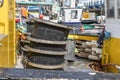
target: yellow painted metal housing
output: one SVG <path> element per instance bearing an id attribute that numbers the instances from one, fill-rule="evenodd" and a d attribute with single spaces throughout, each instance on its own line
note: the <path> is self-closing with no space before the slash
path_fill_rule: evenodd
<path id="1" fill-rule="evenodd" d="M 68 38 L 70 39 L 81 40 L 98 40 L 98 36 L 91 36 L 78 34 L 69 34 Z"/>
<path id="2" fill-rule="evenodd" d="M 0 39 L 1 37 L 0 42 L 1 46 L 0 47 L 0 67 L 11 68 L 15 66 L 16 61 L 15 46 L 15 0 L 4 0 L 3 6 L 1 7 L 0 8 Z M 2 35 L 7 35 L 6 37 L 2 38 L 1 34 Z"/>
<path id="3" fill-rule="evenodd" d="M 113 37 L 109 40 L 105 40 L 104 43 L 103 54 L 102 63 L 105 64 L 109 63 L 116 64 L 120 65 L 120 39 L 118 38 L 113 38 Z M 118 70 L 116 68 L 112 67 L 108 67 L 108 71 L 118 73 Z"/>

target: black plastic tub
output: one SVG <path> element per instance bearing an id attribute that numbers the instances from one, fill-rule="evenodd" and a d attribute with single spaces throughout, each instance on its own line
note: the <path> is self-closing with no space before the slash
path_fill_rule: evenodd
<path id="1" fill-rule="evenodd" d="M 43 54 L 35 53 L 31 52 L 28 58 L 30 62 L 32 62 L 38 64 L 47 65 L 45 66 L 50 65 L 58 65 L 63 63 L 64 61 L 64 54 L 63 56 L 61 55 L 62 56 L 51 55 Z"/>
<path id="2" fill-rule="evenodd" d="M 67 39 L 68 34 L 70 29 L 73 29 L 71 27 L 59 24 L 44 20 L 36 19 L 34 19 L 34 31 L 32 33 L 31 37 L 39 39 L 41 39 L 53 41 L 66 41 Z"/>
<path id="3" fill-rule="evenodd" d="M 28 20 L 30 21 L 26 21 L 27 25 L 27 33 L 32 33 L 32 32 L 34 29 L 34 24 L 33 20 Z"/>
<path id="4" fill-rule="evenodd" d="M 29 37 L 26 38 L 29 40 L 30 40 L 29 48 L 30 47 L 34 49 L 44 50 L 49 51 L 58 51 L 62 52 L 66 51 L 66 47 L 67 41 L 52 41 L 39 39 L 33 38 L 29 36 Z"/>
<path id="5" fill-rule="evenodd" d="M 65 51 L 66 49 L 65 50 L 66 45 L 56 45 L 46 44 L 38 43 L 40 44 L 33 42 L 31 42 L 30 45 L 30 47 L 37 49 L 50 51 Z"/>

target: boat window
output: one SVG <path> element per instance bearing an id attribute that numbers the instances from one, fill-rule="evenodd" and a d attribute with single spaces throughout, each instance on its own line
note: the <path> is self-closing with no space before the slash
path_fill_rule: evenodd
<path id="1" fill-rule="evenodd" d="M 72 10 L 71 13 L 71 19 L 77 19 L 78 17 L 78 11 L 76 10 Z"/>
<path id="2" fill-rule="evenodd" d="M 4 0 L 0 0 L 0 7 L 2 7 L 4 2 Z"/>
<path id="3" fill-rule="evenodd" d="M 107 0 L 107 18 L 115 18 L 115 13 L 114 6 L 115 0 Z"/>
<path id="4" fill-rule="evenodd" d="M 118 17 L 120 20 L 120 0 L 118 0 Z"/>

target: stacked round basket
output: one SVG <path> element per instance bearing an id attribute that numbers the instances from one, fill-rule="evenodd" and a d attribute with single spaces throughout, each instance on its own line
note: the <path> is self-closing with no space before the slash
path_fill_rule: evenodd
<path id="1" fill-rule="evenodd" d="M 44 20 L 37 19 L 33 19 L 34 21 L 34 28 L 32 33 L 30 37 L 29 35 L 27 38 L 30 42 L 29 46 L 27 46 L 27 50 L 29 51 L 26 61 L 26 64 L 29 66 L 36 67 L 34 68 L 50 69 L 58 69 L 63 68 L 66 62 L 65 61 L 64 56 L 67 52 L 66 49 L 67 37 L 69 33 L 69 30 L 72 29 L 71 27 L 59 24 Z"/>

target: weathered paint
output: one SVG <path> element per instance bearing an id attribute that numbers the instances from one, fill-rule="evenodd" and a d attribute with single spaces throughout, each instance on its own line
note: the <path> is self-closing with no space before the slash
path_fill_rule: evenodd
<path id="1" fill-rule="evenodd" d="M 1 58 L 0 63 L 0 67 L 7 67 L 11 68 L 9 67 L 14 67 L 16 62 L 15 47 L 15 0 L 4 0 L 3 6 L 1 7 L 0 8 L 0 34 L 3 34 L 8 35 L 6 37 L 1 40 L 0 39 L 0 43 L 4 44 L 1 46 L 0 47 L 0 60 Z"/>

